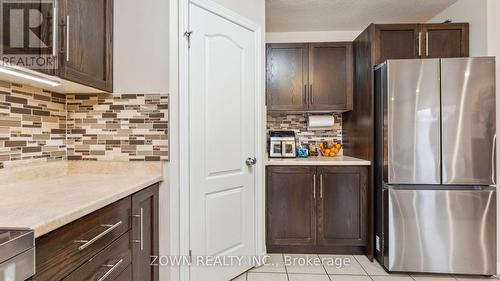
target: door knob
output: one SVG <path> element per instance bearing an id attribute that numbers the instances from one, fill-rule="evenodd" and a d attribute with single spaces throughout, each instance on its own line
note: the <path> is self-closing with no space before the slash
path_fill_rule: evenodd
<path id="1" fill-rule="evenodd" d="M 255 157 L 251 158 L 253 157 L 250 157 L 246 159 L 246 164 L 247 166 L 251 166 L 255 165 L 257 161 Z"/>

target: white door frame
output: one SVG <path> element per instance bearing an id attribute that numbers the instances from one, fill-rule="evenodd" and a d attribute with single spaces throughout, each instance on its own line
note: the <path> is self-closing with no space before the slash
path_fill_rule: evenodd
<path id="1" fill-rule="evenodd" d="M 178 32 L 179 44 L 179 164 L 179 245 L 180 255 L 189 255 L 190 238 L 189 231 L 189 212 L 190 206 L 189 185 L 189 119 L 190 115 L 189 108 L 189 60 L 188 43 L 184 35 L 189 26 L 189 3 L 194 4 L 250 30 L 254 33 L 256 45 L 256 92 L 256 115 L 255 130 L 257 139 L 255 148 L 257 160 L 255 167 L 255 235 L 256 255 L 265 255 L 264 198 L 264 164 L 265 150 L 264 85 L 263 81 L 264 69 L 264 49 L 262 31 L 263 27 L 224 7 L 210 0 L 179 0 L 179 28 Z M 186 265 L 180 268 L 180 281 L 190 281 L 189 269 Z"/>

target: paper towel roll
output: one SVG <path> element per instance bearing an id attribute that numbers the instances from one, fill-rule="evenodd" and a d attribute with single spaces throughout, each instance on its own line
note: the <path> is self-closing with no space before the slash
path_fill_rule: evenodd
<path id="1" fill-rule="evenodd" d="M 334 117 L 331 115 L 309 115 L 308 118 L 308 130 L 313 130 L 311 131 L 318 130 L 332 130 L 334 125 L 335 121 Z"/>

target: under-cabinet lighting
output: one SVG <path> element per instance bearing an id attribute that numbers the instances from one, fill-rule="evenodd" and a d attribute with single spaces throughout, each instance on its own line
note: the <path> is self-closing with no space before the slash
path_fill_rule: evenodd
<path id="1" fill-rule="evenodd" d="M 0 72 L 3 73 L 14 76 L 27 79 L 30 80 L 41 83 L 46 84 L 53 87 L 60 86 L 62 82 L 55 80 L 53 80 L 37 74 L 28 72 L 21 69 L 13 68 L 4 64 L 5 65 L 0 65 Z"/>

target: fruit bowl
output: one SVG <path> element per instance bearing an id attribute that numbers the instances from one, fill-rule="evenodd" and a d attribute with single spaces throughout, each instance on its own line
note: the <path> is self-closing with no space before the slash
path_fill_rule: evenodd
<path id="1" fill-rule="evenodd" d="M 335 157 L 340 151 L 342 147 L 340 143 L 336 143 L 331 141 L 323 141 L 323 142 L 319 144 L 320 150 L 322 155 L 326 157 Z"/>

